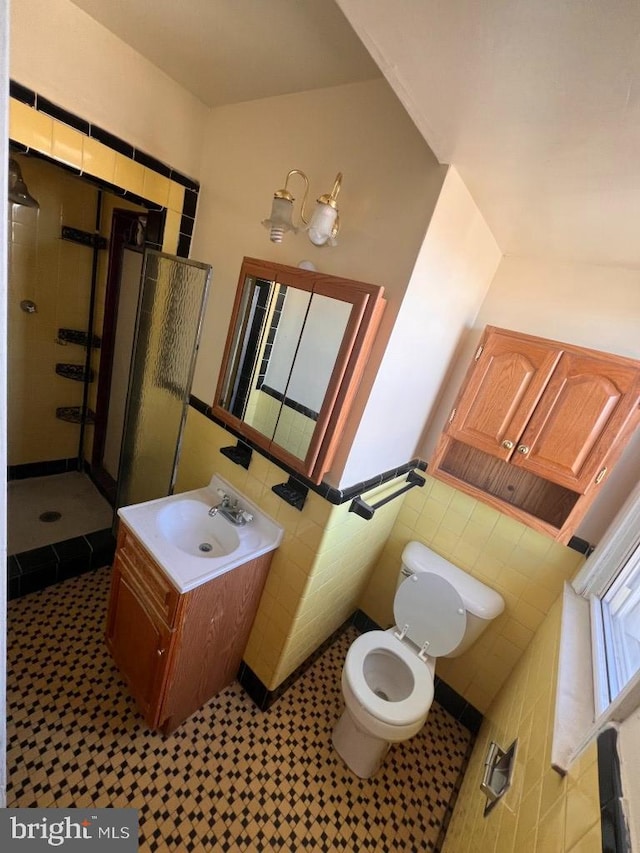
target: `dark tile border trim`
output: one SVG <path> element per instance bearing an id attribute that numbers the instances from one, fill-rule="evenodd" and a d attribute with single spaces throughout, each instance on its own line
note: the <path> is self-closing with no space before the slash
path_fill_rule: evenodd
<path id="1" fill-rule="evenodd" d="M 443 846 L 448 828 L 452 818 L 462 785 L 474 748 L 476 740 L 476 734 L 472 730 L 472 734 L 455 783 L 450 797 L 447 803 L 445 812 L 436 844 L 434 850 L 441 851 Z"/>
<path id="2" fill-rule="evenodd" d="M 15 99 L 77 130 L 84 135 L 94 139 L 122 155 L 185 187 L 185 191 L 178 244 L 176 254 L 180 257 L 189 257 L 200 184 L 164 163 L 100 127 L 54 103 L 38 93 L 14 80 L 10 80 L 10 97 Z M 123 197 L 152 211 L 164 210 L 161 206 L 118 187 L 60 162 L 39 152 L 33 151 L 27 147 L 10 141 L 12 150 L 32 156 L 37 156 L 88 180 L 102 189 Z"/>
<path id="3" fill-rule="evenodd" d="M 318 421 L 319 413 L 303 405 L 292 398 L 286 396 L 280 392 L 262 383 L 260 390 L 266 394 L 281 402 L 286 406 L 314 421 Z"/>
<path id="4" fill-rule="evenodd" d="M 282 696 L 291 685 L 301 677 L 353 622 L 352 616 L 341 625 L 298 667 L 273 691 L 268 689 L 246 663 L 242 660 L 237 679 L 260 710 L 267 710 L 276 700 Z"/>
<path id="5" fill-rule="evenodd" d="M 36 95 L 36 107 L 37 111 L 41 112 L 77 130 L 84 135 L 90 135 L 90 123 L 76 115 L 46 99 L 41 95 Z"/>
<path id="6" fill-rule="evenodd" d="M 341 490 L 335 488 L 324 482 L 317 484 L 308 480 L 302 475 L 283 463 L 274 456 L 263 449 L 258 447 L 249 439 L 230 427 L 212 413 L 212 407 L 194 395 L 190 395 L 189 405 L 201 414 L 221 427 L 238 439 L 240 439 L 261 455 L 275 464 L 288 474 L 302 483 L 307 488 L 323 497 L 332 504 L 337 505 L 353 500 L 369 490 L 405 474 L 415 469 L 427 472 L 428 468 L 427 462 L 417 457 L 397 468 L 388 470 L 368 480 Z M 568 543 L 569 547 L 587 556 L 594 550 L 595 546 L 587 541 L 574 536 Z"/>
<path id="7" fill-rule="evenodd" d="M 89 135 L 97 141 L 128 158 L 133 160 L 135 151 L 133 146 L 106 130 L 96 125 L 91 125 Z"/>
<path id="8" fill-rule="evenodd" d="M 620 771 L 620 763 L 617 747 L 617 732 L 613 727 L 600 732 L 597 742 L 600 808 L 602 841 L 602 850 L 606 853 L 631 853 L 630 835 L 622 805 L 623 795 Z"/>
<path id="9" fill-rule="evenodd" d="M 170 178 L 171 174 L 171 168 L 155 158 L 137 149 L 134 149 L 134 160 L 144 166 L 160 174 L 165 177 Z"/>
<path id="10" fill-rule="evenodd" d="M 237 679 L 261 711 L 266 710 L 299 678 L 307 671 L 310 667 L 336 640 L 352 624 L 360 633 L 383 629 L 362 611 L 358 610 L 335 631 L 290 675 L 273 692 L 268 689 L 246 663 L 242 661 Z M 434 700 L 474 735 L 471 747 L 483 721 L 483 715 L 452 688 L 436 676 Z"/>
<path id="11" fill-rule="evenodd" d="M 81 470 L 80 469 L 77 456 L 71 458 L 61 459 L 15 465 L 9 465 L 7 468 L 7 481 L 26 479 L 34 477 L 47 476 Z"/>
<path id="12" fill-rule="evenodd" d="M 368 480 L 342 490 L 333 487 L 326 483 L 316 484 L 280 461 L 273 455 L 258 447 L 250 440 L 228 426 L 219 418 L 213 415 L 211 406 L 193 395 L 190 395 L 189 403 L 191 407 L 248 445 L 258 453 L 272 462 L 308 489 L 318 494 L 334 505 L 340 505 L 371 489 L 405 474 L 416 468 L 423 471 L 427 471 L 427 463 L 419 458 L 414 459 L 396 468 L 383 472 Z"/>
<path id="13" fill-rule="evenodd" d="M 32 107 L 34 107 L 36 103 L 36 93 L 32 90 L 20 84 L 15 81 L 11 80 L 9 86 L 9 91 L 10 97 L 15 99 Z"/>
<path id="14" fill-rule="evenodd" d="M 12 600 L 45 588 L 53 584 L 111 564 L 115 551 L 116 541 L 110 527 L 49 545 L 12 555 L 7 558 L 7 574 L 8 598 Z"/>

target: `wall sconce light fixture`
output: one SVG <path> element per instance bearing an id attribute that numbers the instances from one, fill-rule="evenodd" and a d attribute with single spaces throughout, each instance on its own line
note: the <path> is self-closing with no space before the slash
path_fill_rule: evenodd
<path id="1" fill-rule="evenodd" d="M 335 246 L 340 224 L 336 199 L 341 187 L 342 174 L 338 172 L 331 193 L 322 195 L 316 200 L 316 205 L 310 220 L 306 216 L 305 206 L 309 189 L 309 180 L 304 172 L 294 169 L 287 174 L 284 187 L 274 193 L 270 218 L 261 221 L 263 225 L 269 229 L 271 242 L 281 243 L 286 232 L 298 233 L 299 228 L 293 224 L 293 206 L 294 198 L 288 189 L 289 179 L 294 175 L 299 175 L 305 183 L 305 190 L 300 209 L 300 218 L 311 242 L 318 246 L 328 245 Z"/>

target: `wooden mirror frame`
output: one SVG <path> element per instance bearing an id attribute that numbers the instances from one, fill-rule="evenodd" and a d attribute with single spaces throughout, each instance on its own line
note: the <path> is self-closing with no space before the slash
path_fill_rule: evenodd
<path id="1" fill-rule="evenodd" d="M 276 263 L 245 257 L 241 269 L 212 410 L 213 415 L 258 449 L 262 449 L 294 471 L 299 473 L 316 483 L 320 482 L 332 463 L 386 303 L 382 287 Z M 247 275 L 350 303 L 352 308 L 306 455 L 301 459 L 221 406 L 218 402 L 222 395 L 233 349 L 234 337 L 243 300 L 243 291 Z"/>

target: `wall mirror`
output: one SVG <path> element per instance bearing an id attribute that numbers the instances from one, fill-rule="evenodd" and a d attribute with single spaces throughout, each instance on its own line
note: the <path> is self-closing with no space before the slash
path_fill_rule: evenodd
<path id="1" fill-rule="evenodd" d="M 245 257 L 242 267 L 213 408 L 213 415 L 293 469 L 318 483 L 329 468 L 385 303 L 382 287 Z"/>

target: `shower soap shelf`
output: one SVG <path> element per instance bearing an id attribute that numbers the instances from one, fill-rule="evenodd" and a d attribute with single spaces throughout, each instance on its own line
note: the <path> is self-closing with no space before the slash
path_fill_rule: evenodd
<path id="1" fill-rule="evenodd" d="M 85 231 L 67 226 L 63 226 L 61 233 L 62 239 L 74 242 L 78 244 L 97 249 L 107 249 L 108 243 L 107 239 L 96 233 Z"/>
<path id="2" fill-rule="evenodd" d="M 76 424 L 82 423 L 91 424 L 95 424 L 95 412 L 90 409 L 83 410 L 83 407 L 80 406 L 58 407 L 56 410 L 56 418 L 63 421 Z M 83 411 L 86 411 L 86 416 L 83 418 Z"/>
<path id="3" fill-rule="evenodd" d="M 89 346 L 89 335 L 86 331 L 64 328 L 59 328 L 56 340 L 56 342 L 64 344 L 71 343 L 86 347 Z M 98 335 L 92 334 L 90 347 L 98 349 L 101 347 L 101 339 Z"/>
<path id="4" fill-rule="evenodd" d="M 56 374 L 72 380 L 84 382 L 86 381 L 93 382 L 94 378 L 94 371 L 91 369 L 87 372 L 85 365 L 64 363 L 57 363 L 55 369 Z"/>

